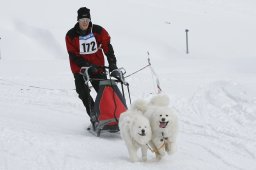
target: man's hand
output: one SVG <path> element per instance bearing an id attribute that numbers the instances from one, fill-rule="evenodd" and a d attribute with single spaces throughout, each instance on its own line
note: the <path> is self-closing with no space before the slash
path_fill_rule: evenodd
<path id="1" fill-rule="evenodd" d="M 88 68 L 88 72 L 89 76 L 95 75 L 98 71 L 98 67 L 93 65 L 92 65 Z"/>
<path id="2" fill-rule="evenodd" d="M 120 81 L 122 81 L 122 76 L 120 71 L 116 70 L 115 70 L 111 72 L 110 76 L 115 78 Z"/>

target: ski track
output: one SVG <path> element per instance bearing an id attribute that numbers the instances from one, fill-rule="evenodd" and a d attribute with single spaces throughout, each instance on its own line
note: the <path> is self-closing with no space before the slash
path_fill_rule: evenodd
<path id="1" fill-rule="evenodd" d="M 15 103 L 27 105 L 27 104 L 32 105 L 37 105 L 45 108 L 51 110 L 53 110 L 68 114 L 70 113 L 70 110 L 66 110 L 66 107 L 60 107 L 64 105 L 67 106 L 71 106 L 67 108 L 69 108 L 77 110 L 81 108 L 80 102 L 76 102 L 79 100 L 73 100 L 74 97 L 77 96 L 75 90 L 55 89 L 50 89 L 39 87 L 32 86 L 28 85 L 24 85 L 16 84 L 12 82 L 0 79 L 0 82 L 2 87 L 1 92 L 1 96 L 0 100 L 5 101 L 1 103 L 9 103 L 13 104 L 13 100 Z"/>
<path id="2" fill-rule="evenodd" d="M 203 148 L 203 149 L 209 153 L 209 154 L 217 159 L 222 162 L 230 168 L 232 169 L 236 169 L 243 170 L 240 168 L 235 166 L 227 161 L 216 152 L 215 152 L 208 147 L 207 147 L 200 145 L 198 146 L 202 148 Z M 199 144 L 194 144 L 197 145 Z"/>
<path id="3" fill-rule="evenodd" d="M 255 119 L 256 107 L 254 100 L 246 95 L 237 85 L 231 82 L 223 82 L 221 81 L 210 84 L 209 87 L 203 87 L 199 89 L 189 101 L 188 103 L 180 103 L 176 106 L 180 113 L 180 122 L 183 122 L 181 131 L 187 135 L 190 135 L 194 140 L 201 139 L 199 143 L 192 142 L 208 152 L 213 156 L 217 158 L 231 169 L 247 169 L 240 165 L 230 158 L 225 158 L 221 156 L 224 151 L 227 155 L 234 154 L 233 158 L 241 157 L 251 163 L 248 169 L 255 169 L 255 155 L 256 151 L 255 142 L 256 144 L 255 135 L 256 133 L 255 128 L 256 124 Z M 212 148 L 221 148 L 221 152 L 217 152 L 211 149 L 211 145 L 217 145 Z M 203 142 L 205 140 L 208 142 Z"/>
<path id="4" fill-rule="evenodd" d="M 194 93 L 196 94 L 189 100 L 177 99 L 171 99 L 174 101 L 173 105 L 179 113 L 180 125 L 179 145 L 180 151 L 176 154 L 195 155 L 199 161 L 207 161 L 207 157 L 212 157 L 211 159 L 216 160 L 216 165 L 226 169 L 236 169 L 240 170 L 245 169 L 236 160 L 242 158 L 251 164 L 248 169 L 254 170 L 255 164 L 256 143 L 255 136 L 255 114 L 256 109 L 254 100 L 249 98 L 239 89 L 233 84 L 228 82 L 219 82 L 208 85 L 210 87 L 203 87 Z M 95 152 L 93 148 L 102 140 L 111 146 L 114 139 L 117 146 L 123 144 L 119 137 L 112 139 L 113 136 L 102 139 L 96 138 L 87 132 L 65 133 L 58 133 L 62 131 L 52 131 L 47 134 L 47 130 L 42 130 L 37 132 L 31 129 L 19 129 L 19 124 L 15 125 L 15 120 L 8 119 L 1 121 L 0 130 L 1 152 L 7 157 L 1 158 L 1 169 L 12 169 L 12 163 L 14 162 L 22 169 L 31 169 L 38 167 L 37 169 L 73 169 L 76 164 L 82 165 L 84 153 L 81 149 L 87 150 L 88 153 Z M 10 107 L 8 114 L 18 111 L 20 106 L 22 109 L 36 106 L 45 109 L 57 115 L 60 113 L 70 117 L 81 117 L 83 107 L 77 97 L 74 90 L 56 89 L 46 89 L 38 87 L 22 85 L 0 79 L 0 107 Z M 195 153 L 185 153 L 185 145 L 191 145 L 195 148 L 193 152 L 204 151 L 203 155 Z M 86 161 L 95 161 L 95 166 L 89 168 L 93 169 L 102 168 L 103 164 L 92 159 Z M 116 156 L 126 155 L 126 149 Z M 88 141 L 91 141 L 92 148 L 88 147 Z M 31 125 L 31 127 L 37 129 L 37 125 Z M 208 163 L 214 168 L 215 163 Z M 87 166 L 77 167 L 77 169 L 82 169 Z M 110 159 L 120 160 L 121 159 L 114 157 Z M 126 158 L 120 161 L 127 162 Z M 113 166 L 110 163 L 106 168 Z M 237 91 L 237 93 L 232 93 L 229 91 Z M 151 152 L 150 159 L 154 157 Z M 27 121 L 24 117 L 21 121 Z M 70 149 L 67 148 L 72 145 Z"/>

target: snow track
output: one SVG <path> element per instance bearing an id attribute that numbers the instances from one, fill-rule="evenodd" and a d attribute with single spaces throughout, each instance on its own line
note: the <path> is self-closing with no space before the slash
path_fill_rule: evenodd
<path id="1" fill-rule="evenodd" d="M 115 134 L 98 138 L 93 136 L 85 130 L 88 122 L 80 102 L 77 98 L 75 90 L 51 89 L 21 85 L 6 80 L 0 79 L 0 110 L 1 114 L 0 127 L 0 146 L 1 148 L 0 169 L 14 169 L 19 166 L 22 169 L 66 169 L 81 169 L 85 168 L 94 169 L 100 168 L 111 169 L 117 169 L 121 168 L 121 164 L 126 164 L 132 167 L 127 159 L 126 149 L 119 135 Z M 255 128 L 256 124 L 255 119 L 256 105 L 253 99 L 246 94 L 241 87 L 231 82 L 217 82 L 198 89 L 189 100 L 179 99 L 172 99 L 172 105 L 176 108 L 179 113 L 180 125 L 180 131 L 178 141 L 178 152 L 173 156 L 169 156 L 162 160 L 161 167 L 167 166 L 176 167 L 183 165 L 184 169 L 200 169 L 202 164 L 210 169 L 218 168 L 244 170 L 244 165 L 248 165 L 247 170 L 253 170 L 256 165 L 255 163 L 256 143 L 255 136 L 256 132 Z M 148 165 L 141 164 L 137 165 L 136 168 L 143 169 L 149 168 L 150 163 L 154 162 L 154 155 L 149 152 L 149 161 Z M 117 167 L 107 161 L 111 162 L 115 161 L 119 162 Z M 169 161 L 174 162 L 172 165 L 167 165 Z M 195 164 L 191 162 L 201 162 L 201 164 Z M 99 157 L 99 163 L 95 157 Z M 90 162 L 94 162 L 94 167 Z"/>
<path id="2" fill-rule="evenodd" d="M 255 162 L 256 144 L 255 133 L 256 135 L 256 123 L 255 119 L 256 107 L 254 100 L 247 95 L 239 85 L 231 82 L 216 82 L 211 84 L 206 87 L 201 87 L 186 104 L 175 105 L 181 114 L 180 116 L 182 124 L 182 128 L 181 129 L 184 134 L 189 135 L 191 139 L 190 143 L 194 145 L 195 148 L 202 149 L 207 153 L 206 162 L 210 160 L 216 160 L 216 165 L 226 165 L 225 169 L 249 169 L 253 170 L 256 166 Z M 244 168 L 245 161 L 248 167 Z M 209 156 L 213 158 L 207 158 Z M 199 159 L 205 159 L 204 157 Z"/>

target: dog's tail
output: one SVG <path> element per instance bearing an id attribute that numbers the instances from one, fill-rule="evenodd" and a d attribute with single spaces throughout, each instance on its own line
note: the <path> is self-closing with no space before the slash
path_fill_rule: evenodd
<path id="1" fill-rule="evenodd" d="M 144 113 L 144 111 L 145 113 L 147 109 L 147 105 L 148 105 L 146 101 L 141 99 L 136 100 L 134 103 L 133 101 L 132 108 L 132 109 L 140 111 Z"/>
<path id="2" fill-rule="evenodd" d="M 150 104 L 157 106 L 168 106 L 170 101 L 168 96 L 166 95 L 157 95 L 155 96 L 150 100 Z"/>

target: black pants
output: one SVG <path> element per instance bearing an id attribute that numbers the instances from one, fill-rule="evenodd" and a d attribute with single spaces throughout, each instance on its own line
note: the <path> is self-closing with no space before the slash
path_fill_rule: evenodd
<path id="1" fill-rule="evenodd" d="M 90 94 L 90 90 L 88 86 L 89 85 L 86 85 L 82 75 L 80 74 L 74 74 L 76 90 L 77 94 L 78 92 L 79 97 L 82 101 L 86 109 L 88 115 L 91 117 L 93 108 L 94 108 L 94 101 L 91 95 Z M 91 83 L 96 92 L 98 92 L 99 88 L 99 80 L 92 80 Z M 98 75 L 94 75 L 92 78 L 102 79 L 106 79 L 106 75 L 102 74 L 96 74 Z"/>

